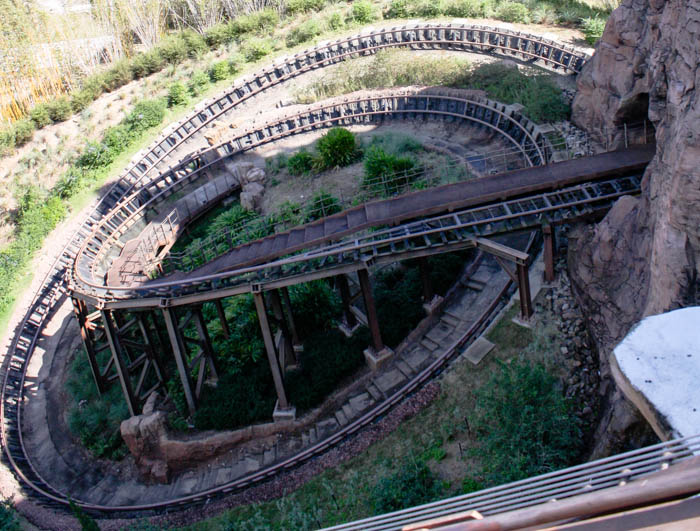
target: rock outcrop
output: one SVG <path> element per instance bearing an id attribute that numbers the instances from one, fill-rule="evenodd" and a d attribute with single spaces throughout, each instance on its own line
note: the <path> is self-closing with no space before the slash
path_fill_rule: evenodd
<path id="1" fill-rule="evenodd" d="M 679 307 L 691 290 L 700 270 L 700 102 L 698 96 L 700 84 L 700 4 L 695 0 L 625 0 L 610 18 L 592 59 L 584 68 L 578 79 L 578 92 L 573 104 L 573 121 L 603 143 L 605 138 L 620 143 L 621 134 L 611 135 L 611 131 L 626 123 L 640 123 L 647 117 L 653 125 L 657 144 L 655 158 L 645 172 L 642 195 L 639 199 L 623 198 L 615 205 L 601 223 L 592 228 L 580 228 L 571 241 L 569 261 L 572 282 L 586 312 L 601 355 L 601 372 L 607 372 L 609 354 L 614 346 L 641 317 Z M 620 433 L 636 423 L 618 395 L 612 391 L 607 395 L 608 406 L 601 432 Z"/>

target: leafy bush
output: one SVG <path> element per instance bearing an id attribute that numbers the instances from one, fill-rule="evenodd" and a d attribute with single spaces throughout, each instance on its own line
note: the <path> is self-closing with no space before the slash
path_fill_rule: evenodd
<path id="1" fill-rule="evenodd" d="M 93 180 L 93 174 L 77 168 L 69 168 L 59 179 L 52 190 L 52 192 L 58 197 L 62 199 L 67 199 L 73 196 L 81 190 L 84 186 L 84 185 Z"/>
<path id="2" fill-rule="evenodd" d="M 260 33 L 268 32 L 274 29 L 280 23 L 279 15 L 276 10 L 267 7 L 266 9 L 246 15 L 236 17 L 231 23 L 231 29 L 235 36 L 240 36 L 246 34 L 255 32 Z"/>
<path id="3" fill-rule="evenodd" d="M 159 71 L 163 68 L 165 61 L 158 48 L 155 48 L 147 52 L 138 54 L 131 60 L 131 68 L 134 79 L 138 79 Z"/>
<path id="4" fill-rule="evenodd" d="M 356 160 L 359 153 L 355 135 L 345 128 L 336 127 L 331 129 L 318 140 L 316 148 L 319 154 L 319 158 L 318 162 L 321 169 L 326 169 L 347 166 Z"/>
<path id="5" fill-rule="evenodd" d="M 21 531 L 22 528 L 16 516 L 15 510 L 9 501 L 3 500 L 0 504 L 0 528 L 4 531 Z"/>
<path id="6" fill-rule="evenodd" d="M 217 82 L 226 79 L 231 74 L 230 65 L 228 61 L 220 61 L 212 64 L 209 68 L 209 76 L 212 82 Z"/>
<path id="7" fill-rule="evenodd" d="M 14 131 L 12 127 L 5 127 L 0 130 L 0 155 L 4 155 L 11 152 L 15 146 L 15 135 Z"/>
<path id="8" fill-rule="evenodd" d="M 441 483 L 422 460 L 406 459 L 397 466 L 396 472 L 390 476 L 380 479 L 373 488 L 371 497 L 375 514 L 381 514 L 399 510 L 430 502 L 440 498 L 443 492 Z"/>
<path id="9" fill-rule="evenodd" d="M 246 61 L 245 57 L 239 53 L 235 53 L 230 56 L 228 60 L 230 75 L 233 75 L 239 72 L 245 63 Z"/>
<path id="10" fill-rule="evenodd" d="M 182 83 L 178 82 L 174 82 L 169 86 L 168 93 L 167 97 L 168 107 L 172 107 L 185 104 L 187 101 L 187 92 L 185 87 Z"/>
<path id="11" fill-rule="evenodd" d="M 314 195 L 306 207 L 305 212 L 305 222 L 313 221 L 336 213 L 341 211 L 342 207 L 340 202 L 337 198 L 326 192 L 320 191 Z"/>
<path id="12" fill-rule="evenodd" d="M 416 161 L 409 157 L 399 157 L 388 153 L 382 148 L 377 145 L 371 145 L 366 153 L 364 162 L 365 174 L 363 178 L 363 186 L 369 193 L 387 196 L 397 193 L 400 188 L 415 180 L 419 173 Z"/>
<path id="13" fill-rule="evenodd" d="M 342 16 L 340 12 L 336 11 L 331 13 L 328 19 L 328 27 L 332 30 L 336 30 L 341 29 L 344 25 L 344 21 Z"/>
<path id="14" fill-rule="evenodd" d="M 227 228 L 239 227 L 242 223 L 249 221 L 258 216 L 253 212 L 244 209 L 237 203 L 230 208 L 217 216 L 210 222 L 206 232 L 207 235 L 215 234 Z"/>
<path id="15" fill-rule="evenodd" d="M 212 48 L 217 48 L 223 44 L 231 42 L 236 37 L 229 23 L 220 23 L 206 30 L 203 37 L 207 45 Z"/>
<path id="16" fill-rule="evenodd" d="M 351 15 L 352 20 L 361 24 L 367 24 L 378 18 L 373 4 L 368 0 L 357 0 L 352 4 Z"/>
<path id="17" fill-rule="evenodd" d="M 392 348 L 396 347 L 415 327 L 425 315 L 422 307 L 421 292 L 421 284 L 418 269 L 414 267 L 409 268 L 396 267 L 383 270 L 376 275 L 374 281 L 373 291 L 382 338 L 385 344 Z M 401 318 L 397 319 L 398 314 Z"/>
<path id="18" fill-rule="evenodd" d="M 417 16 L 427 18 L 431 18 L 439 16 L 442 12 L 443 7 L 441 2 L 432 0 L 421 0 L 412 6 L 411 14 Z"/>
<path id="19" fill-rule="evenodd" d="M 479 435 L 480 446 L 478 450 L 483 459 L 486 473 L 492 483 L 501 484 L 540 474 L 570 465 L 573 459 L 578 456 L 581 446 L 580 431 L 578 423 L 560 389 L 556 378 L 540 363 L 532 363 L 523 359 L 502 365 L 501 371 L 493 376 L 477 395 L 476 414 L 473 425 Z"/>
<path id="20" fill-rule="evenodd" d="M 35 128 L 34 122 L 29 119 L 24 119 L 16 121 L 12 126 L 14 134 L 14 145 L 18 147 L 22 146 L 32 139 Z"/>
<path id="21" fill-rule="evenodd" d="M 506 1 L 497 6 L 495 17 L 506 22 L 517 23 L 529 23 L 529 11 L 527 7 L 519 2 L 511 1 Z"/>
<path id="22" fill-rule="evenodd" d="M 241 51 L 247 62 L 255 62 L 269 54 L 273 51 L 273 47 L 272 42 L 268 39 L 256 38 L 252 38 L 245 41 L 241 47 Z"/>
<path id="23" fill-rule="evenodd" d="M 188 90 L 193 96 L 197 96 L 204 92 L 204 91 L 209 84 L 209 75 L 202 71 L 200 70 L 193 73 L 188 83 Z"/>
<path id="24" fill-rule="evenodd" d="M 131 137 L 128 129 L 125 125 L 121 124 L 119 125 L 108 128 L 105 132 L 102 139 L 102 144 L 105 146 L 109 153 L 111 160 L 113 160 L 121 153 L 126 150 L 131 141 Z"/>
<path id="25" fill-rule="evenodd" d="M 597 17 L 590 17 L 582 19 L 582 30 L 585 36 L 586 42 L 593 46 L 595 45 L 602 36 L 606 22 L 605 20 Z"/>
<path id="26" fill-rule="evenodd" d="M 287 46 L 292 47 L 312 39 L 322 33 L 323 29 L 318 20 L 311 18 L 291 30 L 286 39 Z"/>
<path id="27" fill-rule="evenodd" d="M 113 91 L 132 81 L 134 76 L 131 67 L 131 62 L 127 59 L 121 59 L 113 64 L 111 68 L 105 72 L 103 78 L 104 88 L 108 91 Z"/>
<path id="28" fill-rule="evenodd" d="M 288 0 L 286 3 L 286 9 L 287 13 L 291 15 L 311 11 L 320 11 L 326 5 L 326 0 Z"/>
<path id="29" fill-rule="evenodd" d="M 134 133 L 140 133 L 161 123 L 165 116 L 165 104 L 163 100 L 159 99 L 145 100 L 136 104 L 131 112 L 124 121 L 125 125 Z"/>
<path id="30" fill-rule="evenodd" d="M 194 58 L 201 56 L 204 53 L 208 51 L 208 46 L 204 37 L 200 34 L 190 29 L 182 30 L 181 36 L 189 57 Z"/>
<path id="31" fill-rule="evenodd" d="M 180 34 L 174 34 L 162 39 L 158 44 L 156 48 L 166 63 L 173 64 L 177 64 L 183 61 L 188 55 L 188 50 L 185 41 Z"/>
<path id="32" fill-rule="evenodd" d="M 474 18 L 484 18 L 490 16 L 492 8 L 492 3 L 488 0 L 453 0 L 445 4 L 444 13 L 449 16 L 455 17 Z"/>
<path id="33" fill-rule="evenodd" d="M 97 95 L 94 91 L 90 90 L 84 88 L 71 94 L 71 106 L 74 112 L 80 112 L 86 108 L 96 99 Z"/>
<path id="34" fill-rule="evenodd" d="M 33 106 L 29 114 L 31 119 L 35 124 L 38 129 L 46 126 L 51 124 L 51 120 L 48 109 L 47 105 L 44 103 Z"/>
<path id="35" fill-rule="evenodd" d="M 385 17 L 388 18 L 409 18 L 411 15 L 409 0 L 392 0 L 387 11 L 386 10 Z"/>
<path id="36" fill-rule="evenodd" d="M 309 153 L 303 150 L 301 150 L 288 158 L 286 162 L 286 166 L 290 174 L 294 176 L 298 176 L 304 174 L 308 174 L 313 169 L 313 156 Z"/>
<path id="37" fill-rule="evenodd" d="M 67 120 L 72 115 L 73 111 L 68 97 L 64 96 L 60 96 L 51 101 L 46 103 L 46 109 L 50 119 L 54 122 L 61 122 Z"/>
<path id="38" fill-rule="evenodd" d="M 304 339 L 321 330 L 332 329 L 340 315 L 341 309 L 341 304 L 335 292 L 323 281 L 314 281 L 303 284 L 299 284 L 289 288 L 290 299 L 295 316 L 295 322 L 299 336 Z"/>

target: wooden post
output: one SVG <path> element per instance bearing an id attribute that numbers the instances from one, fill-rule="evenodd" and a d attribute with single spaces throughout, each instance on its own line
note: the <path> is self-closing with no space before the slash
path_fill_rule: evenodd
<path id="1" fill-rule="evenodd" d="M 280 290 L 284 304 L 286 307 L 286 313 L 288 318 L 288 322 L 292 338 L 292 342 L 295 348 L 301 348 L 301 342 L 297 330 L 292 307 L 291 300 L 289 294 L 287 286 L 280 288 Z"/>
<path id="2" fill-rule="evenodd" d="M 555 280 L 554 259 L 554 242 L 553 227 L 548 224 L 543 226 L 542 230 L 543 234 L 543 250 L 545 271 L 544 272 L 545 282 L 551 283 Z"/>
<path id="3" fill-rule="evenodd" d="M 289 366 L 294 366 L 297 362 L 296 357 L 294 352 L 294 348 L 291 336 L 283 311 L 281 298 L 278 290 L 272 290 L 269 295 L 270 299 L 270 304 L 275 318 L 278 323 L 281 330 L 286 352 L 289 353 L 289 359 L 280 360 L 283 369 L 285 369 Z"/>
<path id="4" fill-rule="evenodd" d="M 220 299 L 216 299 L 214 302 L 218 317 L 222 327 L 223 334 L 225 339 L 230 339 L 230 331 L 229 326 L 226 319 L 224 309 Z"/>
<path id="5" fill-rule="evenodd" d="M 528 271 L 528 266 L 524 263 L 517 263 L 517 271 L 521 311 L 521 318 L 525 321 L 529 320 L 533 313 L 530 291 Z"/>
<path id="6" fill-rule="evenodd" d="M 351 310 L 351 301 L 350 290 L 347 277 L 343 274 L 336 277 L 337 284 L 340 292 L 344 318 L 345 323 L 344 323 L 348 330 L 353 330 L 357 325 L 357 318 Z"/>
<path id="7" fill-rule="evenodd" d="M 205 361 L 209 368 L 210 374 L 214 380 L 218 380 L 218 372 L 216 364 L 216 360 L 210 337 L 202 314 L 201 307 L 198 306 L 193 309 L 193 313 L 195 318 L 195 324 L 200 340 L 201 348 L 206 359 Z M 200 375 L 198 379 L 196 390 L 196 397 L 200 396 L 205 366 L 202 366 L 200 370 Z"/>
<path id="8" fill-rule="evenodd" d="M 88 328 L 88 317 L 87 306 L 85 302 L 76 298 L 72 298 L 74 310 L 79 325 L 81 336 L 96 387 L 100 396 L 106 391 L 106 387 L 97 359 L 97 352 Z"/>
<path id="9" fill-rule="evenodd" d="M 371 333 L 374 351 L 378 353 L 384 349 L 384 345 L 382 340 L 374 301 L 370 282 L 368 272 L 366 269 L 358 269 L 358 276 L 365 304 L 369 328 Z"/>
<path id="10" fill-rule="evenodd" d="M 426 257 L 418 258 L 419 270 L 421 279 L 422 289 L 423 302 L 426 304 L 430 304 L 434 296 L 434 293 L 430 277 L 430 267 L 428 261 Z"/>
<path id="11" fill-rule="evenodd" d="M 281 409 L 288 409 L 289 406 L 277 357 L 266 311 L 263 295 L 261 292 L 253 292 L 254 300 L 263 337 L 267 355 L 278 399 L 278 404 Z"/>
<path id="12" fill-rule="evenodd" d="M 112 318 L 111 311 L 107 310 L 100 310 L 105 328 L 105 333 L 107 338 L 123 392 L 126 400 L 130 415 L 133 416 L 138 414 L 139 406 L 138 401 L 134 393 L 127 365 L 124 363 L 121 346 L 115 324 Z"/>
<path id="13" fill-rule="evenodd" d="M 166 307 L 162 311 L 169 337 L 171 346 L 184 391 L 189 413 L 193 416 L 196 411 L 196 405 L 195 396 L 193 392 L 189 375 L 189 368 L 187 363 L 185 346 L 181 336 L 173 310 Z"/>

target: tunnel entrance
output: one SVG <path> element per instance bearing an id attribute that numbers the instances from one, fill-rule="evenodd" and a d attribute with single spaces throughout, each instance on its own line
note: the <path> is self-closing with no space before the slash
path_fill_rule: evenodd
<path id="1" fill-rule="evenodd" d="M 629 99 L 622 104 L 615 115 L 614 122 L 616 129 L 621 129 L 627 137 L 625 140 L 625 144 L 640 143 L 653 143 L 655 140 L 655 129 L 653 123 L 648 119 L 649 107 L 649 93 L 641 93 Z"/>

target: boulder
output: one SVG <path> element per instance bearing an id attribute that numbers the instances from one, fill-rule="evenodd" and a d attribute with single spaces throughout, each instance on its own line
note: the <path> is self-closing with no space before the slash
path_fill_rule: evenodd
<path id="1" fill-rule="evenodd" d="M 240 204 L 245 210 L 254 211 L 258 211 L 261 209 L 264 192 L 264 187 L 260 184 L 256 182 L 252 182 L 243 186 L 240 196 Z"/>

